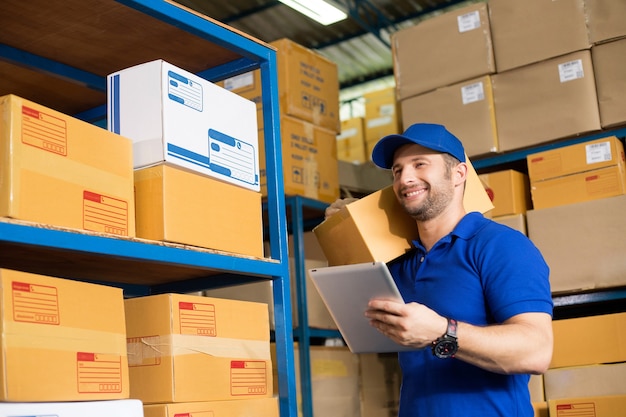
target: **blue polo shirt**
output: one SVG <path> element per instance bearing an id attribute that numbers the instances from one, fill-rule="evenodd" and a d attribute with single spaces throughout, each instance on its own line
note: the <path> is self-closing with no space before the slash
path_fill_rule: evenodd
<path id="1" fill-rule="evenodd" d="M 485 218 L 478 212 L 466 214 L 451 233 L 436 243 L 428 253 L 418 241 L 414 241 L 415 249 L 389 264 L 390 270 L 406 302 L 417 302 L 427 306 L 443 316 L 479 326 L 500 323 L 517 314 L 529 312 L 544 312 L 552 315 L 553 306 L 549 282 L 549 269 L 539 251 L 528 238 L 518 231 Z M 399 353 L 399 358 L 403 376 L 399 417 L 406 417 L 462 417 L 533 417 L 528 387 L 529 375 L 503 375 L 490 372 L 456 359 L 437 359 L 428 348 L 417 351 Z"/>

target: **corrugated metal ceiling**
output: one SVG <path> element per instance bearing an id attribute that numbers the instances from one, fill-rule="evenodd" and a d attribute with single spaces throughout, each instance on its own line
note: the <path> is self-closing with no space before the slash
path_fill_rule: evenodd
<path id="1" fill-rule="evenodd" d="M 335 2 L 349 14 L 348 19 L 328 26 L 324 26 L 304 16 L 275 0 L 229 0 L 225 1 L 203 0 L 176 0 L 181 4 L 231 26 L 263 41 L 268 42 L 283 38 L 288 38 L 306 47 L 316 50 L 333 61 L 338 65 L 340 86 L 344 89 L 394 74 L 390 44 L 390 33 L 412 25 L 421 19 L 470 3 L 474 3 L 481 0 L 339 0 Z"/>

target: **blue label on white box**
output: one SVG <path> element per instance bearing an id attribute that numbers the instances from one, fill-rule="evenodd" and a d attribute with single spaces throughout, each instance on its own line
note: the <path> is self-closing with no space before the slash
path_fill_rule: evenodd
<path id="1" fill-rule="evenodd" d="M 250 144 L 213 129 L 208 129 L 209 145 L 209 159 L 210 163 L 209 167 L 212 171 L 249 184 L 255 185 L 259 183 L 259 179 L 256 173 L 256 153 L 254 147 Z"/>
<path id="2" fill-rule="evenodd" d="M 202 85 L 193 81 L 186 77 L 170 70 L 168 73 L 168 98 L 174 101 L 201 112 L 203 109 L 203 96 Z"/>

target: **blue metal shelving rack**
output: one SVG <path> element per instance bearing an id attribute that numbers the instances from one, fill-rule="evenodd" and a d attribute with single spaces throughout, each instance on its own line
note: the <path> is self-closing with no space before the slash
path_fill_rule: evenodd
<path id="1" fill-rule="evenodd" d="M 120 10 L 124 14 L 138 11 L 157 20 L 141 23 L 152 25 L 156 22 L 182 30 L 238 57 L 199 71 L 199 75 L 211 81 L 216 81 L 257 69 L 261 71 L 267 181 L 267 215 L 270 249 L 269 258 L 254 259 L 206 250 L 148 242 L 137 239 L 112 238 L 8 220 L 0 220 L 0 266 L 67 278 L 106 283 L 124 288 L 125 296 L 150 294 L 173 291 L 195 291 L 229 283 L 271 279 L 274 283 L 275 327 L 280 413 L 281 417 L 293 417 L 297 415 L 287 240 L 286 213 L 283 183 L 277 88 L 276 53 L 274 49 L 212 20 L 164 0 L 98 0 L 66 1 L 61 8 L 47 1 L 22 2 L 9 0 L 0 5 L 0 23 L 4 29 L 0 37 L 0 60 L 57 79 L 67 80 L 95 91 L 105 91 L 104 74 L 96 74 L 11 45 L 19 34 L 9 32 L 10 20 L 31 19 L 34 11 L 46 10 L 55 7 L 54 13 L 71 13 L 74 8 L 86 13 L 103 13 L 102 17 Z M 105 105 L 81 112 L 76 115 L 93 123 L 105 118 Z M 39 25 L 27 24 L 30 36 L 39 30 Z M 143 27 L 127 29 L 136 35 Z M 94 33 L 100 30 L 107 36 L 106 31 L 93 26 Z M 118 38 L 126 34 L 110 33 Z M 44 16 L 52 21 L 56 17 Z M 48 33 L 40 33 L 42 39 Z"/>

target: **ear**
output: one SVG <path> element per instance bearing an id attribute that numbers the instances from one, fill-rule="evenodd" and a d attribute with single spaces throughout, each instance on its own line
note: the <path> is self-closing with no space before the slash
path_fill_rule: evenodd
<path id="1" fill-rule="evenodd" d="M 453 170 L 453 177 L 455 185 L 455 186 L 462 185 L 464 184 L 467 178 L 468 172 L 468 167 L 466 163 L 464 162 L 460 162 Z"/>

